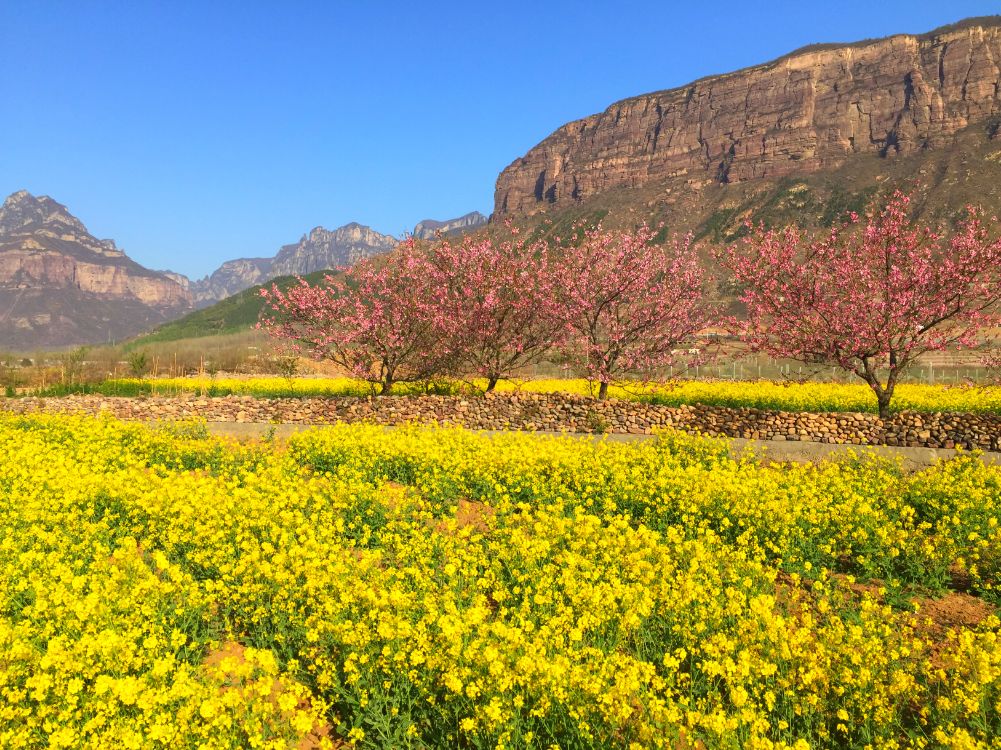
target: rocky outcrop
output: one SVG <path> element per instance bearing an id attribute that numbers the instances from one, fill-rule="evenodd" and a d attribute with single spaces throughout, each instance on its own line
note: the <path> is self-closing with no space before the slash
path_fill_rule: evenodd
<path id="1" fill-rule="evenodd" d="M 45 347 L 87 343 L 132 335 L 153 324 L 179 316 L 191 307 L 191 297 L 184 285 L 167 274 L 147 269 L 129 258 L 113 241 L 96 239 L 65 207 L 46 196 L 36 197 L 22 190 L 9 196 L 0 208 L 0 347 Z"/>
<path id="2" fill-rule="evenodd" d="M 36 197 L 24 190 L 9 195 L 0 208 L 0 236 L 24 233 L 44 232 L 50 236 L 89 236 L 85 227 L 77 218 L 68 213 L 66 207 L 47 196 Z M 112 241 L 103 241 L 112 252 L 116 249 Z"/>
<path id="3" fill-rule="evenodd" d="M 268 279 L 273 259 L 269 258 L 242 258 L 225 262 L 209 276 L 191 283 L 192 294 L 196 305 L 209 304 L 226 298 Z"/>
<path id="4" fill-rule="evenodd" d="M 190 294 L 191 286 L 191 281 L 185 275 L 168 270 L 156 271 L 159 273 L 174 281 L 181 286 L 184 290 Z"/>
<path id="5" fill-rule="evenodd" d="M 280 276 L 305 274 L 348 266 L 357 260 L 393 250 L 399 242 L 396 238 L 378 233 L 370 228 L 356 223 L 351 223 L 334 230 L 316 227 L 302 237 L 298 243 L 282 246 L 274 258 L 246 258 L 227 261 L 209 276 L 191 283 L 192 294 L 197 305 L 206 305 L 219 301 L 251 287 Z"/>
<path id="6" fill-rule="evenodd" d="M 380 234 L 368 227 L 354 222 L 331 231 L 318 226 L 302 237 L 297 244 L 283 246 L 274 258 L 270 271 L 272 277 L 287 275 L 300 275 L 322 270 L 333 269 L 348 266 L 358 260 L 389 251 L 397 246 L 398 240 L 392 236 Z"/>
<path id="7" fill-rule="evenodd" d="M 495 215 L 529 215 L 554 207 L 571 206 L 616 188 L 632 188 L 668 181 L 698 190 L 713 184 L 729 184 L 835 169 L 858 154 L 870 154 L 889 159 L 947 145 L 955 134 L 975 123 L 986 123 L 988 131 L 1001 110 L 1001 17 L 971 20 L 919 36 L 902 35 L 854 44 L 817 46 L 798 51 L 770 63 L 728 74 L 709 77 L 682 87 L 622 100 L 601 113 L 564 125 L 500 173 L 495 192 Z"/>
<path id="8" fill-rule="evenodd" d="M 472 231 L 486 225 L 488 221 L 487 217 L 476 210 L 457 218 L 441 221 L 426 219 L 418 223 L 414 228 L 412 235 L 416 240 L 431 240 L 440 234 L 444 236 L 457 234 Z"/>
<path id="9" fill-rule="evenodd" d="M 19 289 L 37 288 L 74 289 L 103 298 L 129 298 L 151 306 L 182 307 L 189 305 L 190 300 L 181 284 L 165 275 L 149 271 L 121 256 L 123 262 L 117 263 L 102 262 L 103 258 L 91 260 L 68 251 L 67 245 L 75 244 L 70 241 L 51 243 L 35 237 L 23 238 L 0 238 L 0 287 Z"/>

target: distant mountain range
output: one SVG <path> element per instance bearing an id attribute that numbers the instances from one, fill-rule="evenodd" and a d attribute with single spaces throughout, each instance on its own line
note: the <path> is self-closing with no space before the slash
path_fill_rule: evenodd
<path id="1" fill-rule="evenodd" d="M 431 240 L 439 235 L 446 236 L 475 230 L 485 226 L 489 221 L 487 217 L 477 211 L 473 211 L 455 219 L 441 221 L 426 219 L 418 223 L 411 234 L 416 240 Z"/>
<path id="2" fill-rule="evenodd" d="M 391 251 L 400 240 L 352 222 L 332 231 L 317 226 L 294 243 L 281 247 L 273 258 L 244 258 L 227 261 L 209 276 L 193 282 L 178 272 L 148 270 L 124 254 L 112 240 L 96 239 L 66 207 L 47 196 L 36 197 L 24 190 L 11 194 L 0 208 L 0 349 L 21 351 L 123 340 L 184 315 L 194 308 L 206 307 L 273 278 L 308 275 L 319 271 L 346 267 L 360 259 Z M 433 236 L 435 231 L 451 233 L 481 226 L 487 219 L 475 213 L 449 221 L 426 220 L 417 226 L 433 226 L 426 236 Z"/>
<path id="3" fill-rule="evenodd" d="M 250 287 L 279 276 L 308 274 L 320 270 L 333 269 L 349 265 L 360 259 L 389 251 L 398 244 L 398 240 L 356 223 L 351 223 L 331 231 L 317 226 L 300 239 L 298 243 L 283 246 L 273 258 L 246 258 L 227 261 L 209 276 L 190 283 L 189 288 L 197 305 L 202 306 L 219 301 Z"/>
<path id="4" fill-rule="evenodd" d="M 188 287 L 197 306 L 201 307 L 224 299 L 253 286 L 278 277 L 310 274 L 322 270 L 338 269 L 349 266 L 358 260 L 390 251 L 400 243 L 394 236 L 381 234 L 364 225 L 352 222 L 334 230 L 317 227 L 301 237 L 298 243 L 283 246 L 273 258 L 244 258 L 227 261 L 209 276 L 189 283 Z M 426 219 L 416 225 L 412 234 L 418 240 L 434 239 L 438 234 L 451 235 L 475 230 L 487 224 L 488 218 L 478 212 L 472 212 L 458 218 L 441 221 Z"/>

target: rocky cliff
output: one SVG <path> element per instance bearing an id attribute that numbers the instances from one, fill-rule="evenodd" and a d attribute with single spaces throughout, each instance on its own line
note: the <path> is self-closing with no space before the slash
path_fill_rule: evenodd
<path id="1" fill-rule="evenodd" d="M 392 250 L 399 243 L 396 238 L 376 232 L 368 227 L 355 223 L 351 223 L 331 231 L 318 226 L 303 236 L 297 244 L 283 246 L 275 257 L 270 272 L 272 276 L 303 274 L 347 266 L 361 259 Z"/>
<path id="2" fill-rule="evenodd" d="M 957 135 L 975 125 L 990 137 L 996 136 L 1001 105 L 1001 17 L 969 20 L 919 36 L 903 35 L 846 45 L 820 45 L 794 52 L 773 62 L 724 75 L 712 76 L 678 88 L 620 100 L 601 113 L 564 125 L 503 171 L 496 182 L 495 215 L 525 216 L 588 203 L 607 193 L 659 186 L 661 195 L 764 180 L 774 180 L 842 169 L 856 157 L 873 157 L 887 162 L 950 147 Z"/>
<path id="3" fill-rule="evenodd" d="M 0 346 L 7 348 L 40 348 L 93 342 L 130 336 L 152 325 L 179 315 L 191 307 L 191 297 L 184 285 L 162 272 L 150 271 L 132 260 L 110 240 L 95 239 L 65 207 L 46 196 L 37 197 L 21 190 L 8 197 L 0 208 Z"/>
<path id="4" fill-rule="evenodd" d="M 208 277 L 189 283 L 196 305 L 208 304 L 224 299 L 268 279 L 273 259 L 269 258 L 241 258 L 225 262 Z"/>
<path id="5" fill-rule="evenodd" d="M 426 219 L 418 223 L 411 234 L 415 239 L 422 240 L 434 239 L 438 234 L 445 235 L 450 235 L 474 230 L 486 225 L 488 218 L 476 210 L 457 218 L 442 221 Z"/>
<path id="6" fill-rule="evenodd" d="M 303 275 L 318 271 L 348 266 L 358 260 L 392 250 L 399 243 L 395 237 L 378 233 L 370 228 L 356 223 L 351 223 L 334 230 L 316 227 L 300 238 L 299 242 L 281 247 L 274 258 L 249 258 L 227 261 L 209 276 L 191 283 L 191 290 L 197 304 L 204 305 L 218 301 L 275 277 L 289 275 Z"/>

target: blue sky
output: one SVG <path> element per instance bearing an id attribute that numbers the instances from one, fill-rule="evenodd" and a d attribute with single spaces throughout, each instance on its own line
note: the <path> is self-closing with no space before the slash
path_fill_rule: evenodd
<path id="1" fill-rule="evenodd" d="M 24 188 L 65 203 L 97 236 L 113 238 L 143 265 L 201 276 L 231 257 L 270 255 L 317 224 L 332 228 L 355 220 L 386 233 L 401 234 L 423 218 L 448 218 L 473 210 L 491 212 L 494 182 L 500 170 L 563 123 L 601 110 L 618 99 L 765 61 L 809 43 L 854 40 L 902 32 L 921 32 L 970 16 L 1001 12 L 1001 3 L 959 0 L 814 3 L 792 2 L 510 2 L 485 4 L 433 2 L 125 2 L 2 0 L 0 4 L 0 193 Z"/>

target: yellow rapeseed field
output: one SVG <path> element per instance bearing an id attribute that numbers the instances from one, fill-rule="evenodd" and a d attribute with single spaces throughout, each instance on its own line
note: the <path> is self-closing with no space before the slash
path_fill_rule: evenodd
<path id="1" fill-rule="evenodd" d="M 868 386 L 860 383 L 781 383 L 765 381 L 708 381 L 681 380 L 670 383 L 628 384 L 611 386 L 609 396 L 648 401 L 669 405 L 696 404 L 814 412 L 876 412 L 876 400 Z M 297 396 L 362 396 L 375 393 L 368 383 L 350 378 L 296 378 L 291 380 L 278 377 L 190 377 L 186 378 L 162 378 L 154 380 L 120 379 L 107 381 L 105 387 L 109 392 L 152 387 L 159 393 L 194 392 L 222 395 L 234 394 L 264 397 Z M 893 405 L 895 409 L 926 412 L 945 411 L 983 413 L 1001 413 L 1001 388 L 908 384 L 897 385 Z M 593 385 L 584 380 L 550 379 L 546 380 L 502 381 L 496 388 L 500 392 L 566 393 L 588 395 L 594 392 Z M 411 394 L 428 392 L 429 387 L 421 384 L 398 384 L 394 393 Z M 433 383 L 429 391 L 436 393 L 456 393 L 461 384 L 450 382 Z M 474 382 L 475 387 L 485 388 L 485 382 Z"/>
<path id="2" fill-rule="evenodd" d="M 0 748 L 305 748 L 353 746 L 379 748 L 1001 748 L 1001 623 L 993 612 L 1001 592 L 1001 472 L 968 455 L 909 476 L 889 462 L 857 457 L 819 466 L 782 466 L 730 458 L 723 442 L 668 432 L 652 442 L 624 445 L 513 434 L 487 437 L 456 429 L 346 425 L 306 432 L 283 445 L 236 445 L 207 437 L 201 424 L 155 429 L 102 418 L 0 415 Z M 964 606 L 965 619 L 942 620 L 942 598 L 957 584 L 972 593 L 943 600 Z"/>

